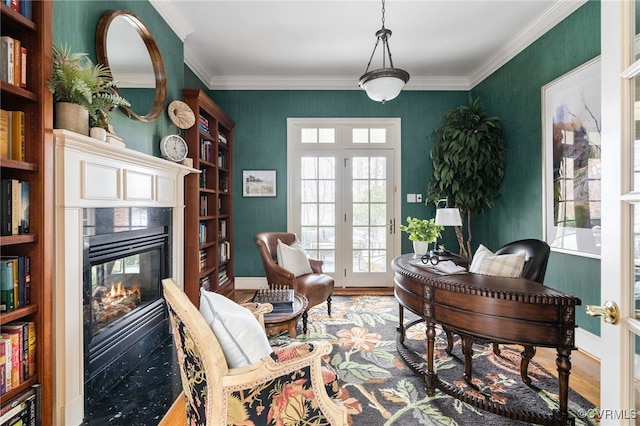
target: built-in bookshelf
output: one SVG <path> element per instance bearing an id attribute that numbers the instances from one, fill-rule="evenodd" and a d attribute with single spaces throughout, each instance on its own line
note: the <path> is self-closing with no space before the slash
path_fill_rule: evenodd
<path id="1" fill-rule="evenodd" d="M 26 407 L 24 413 L 15 411 L 23 420 L 36 413 L 38 424 L 53 425 L 53 300 L 52 293 L 53 273 L 53 193 L 53 98 L 45 84 L 52 72 L 52 1 L 23 1 L 10 3 L 23 6 L 14 10 L 3 1 L 1 5 L 1 40 L 14 43 L 14 67 L 9 77 L 6 62 L 10 57 L 6 56 L 0 61 L 6 69 L 0 69 L 0 86 L 1 110 L 8 112 L 0 114 L 0 170 L 6 185 L 2 199 L 2 208 L 11 210 L 2 212 L 4 226 L 11 224 L 11 229 L 5 229 L 0 236 L 2 261 L 17 268 L 19 281 L 14 281 L 13 306 L 4 306 L 0 312 L 1 340 L 4 344 L 4 386 L 0 383 L 0 418 L 7 415 L 9 406 Z M 11 369 L 7 368 L 8 339 L 12 341 Z M 18 197 L 14 191 L 24 190 L 29 194 L 25 198 Z M 28 214 L 16 221 L 14 217 L 28 208 Z M 15 363 L 15 353 L 22 362 L 22 370 Z M 10 297 L 10 290 L 6 287 L 3 299 Z M 8 49 L 0 45 L 0 50 L 8 54 Z M 28 271 L 28 288 L 24 275 Z M 7 388 L 7 372 L 11 381 Z M 10 223 L 7 215 L 14 215 Z M 13 194 L 6 194 L 10 187 Z"/>
<path id="2" fill-rule="evenodd" d="M 200 288 L 228 295 L 234 288 L 232 235 L 233 237 L 231 187 L 233 132 L 235 124 L 202 90 L 192 89 L 184 89 L 183 94 L 184 100 L 194 112 L 197 124 L 185 132 L 185 139 L 188 143 L 189 155 L 193 160 L 193 168 L 200 170 L 200 174 L 187 175 L 185 185 L 185 291 L 192 302 L 198 306 Z"/>

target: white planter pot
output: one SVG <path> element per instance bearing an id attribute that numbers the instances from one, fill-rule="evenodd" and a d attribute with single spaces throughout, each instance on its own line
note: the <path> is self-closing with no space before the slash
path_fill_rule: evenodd
<path id="1" fill-rule="evenodd" d="M 78 104 L 63 102 L 58 102 L 55 104 L 54 119 L 54 127 L 58 129 L 65 129 L 85 136 L 89 136 L 89 116 L 88 111 Z"/>
<path id="2" fill-rule="evenodd" d="M 428 248 L 429 243 L 424 241 L 413 241 L 413 243 L 414 253 L 421 256 L 425 254 L 429 251 Z"/>

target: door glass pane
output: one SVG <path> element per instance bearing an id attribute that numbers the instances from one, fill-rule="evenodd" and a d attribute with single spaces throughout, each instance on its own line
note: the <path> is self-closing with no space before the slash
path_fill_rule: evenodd
<path id="1" fill-rule="evenodd" d="M 323 157 L 307 156 L 301 158 L 301 204 L 300 208 L 301 234 L 300 239 L 309 257 L 323 261 L 323 272 L 335 272 L 335 226 L 336 222 L 335 199 L 335 157 Z M 332 132 L 324 132 L 331 129 L 319 129 L 321 137 L 331 137 Z"/>
<path id="2" fill-rule="evenodd" d="M 635 89 L 633 102 L 634 120 L 635 127 L 633 132 L 634 136 L 633 157 L 633 179 L 632 184 L 634 192 L 640 190 L 640 79 L 636 77 L 632 79 L 632 84 Z"/>
<path id="3" fill-rule="evenodd" d="M 352 157 L 352 227 L 353 250 L 352 257 L 353 261 L 352 272 L 386 272 L 387 256 L 386 197 L 386 181 L 377 179 L 385 177 L 386 157 Z"/>

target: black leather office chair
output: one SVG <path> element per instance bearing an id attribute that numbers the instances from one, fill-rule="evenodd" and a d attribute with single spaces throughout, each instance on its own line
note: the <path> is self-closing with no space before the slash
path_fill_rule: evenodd
<path id="1" fill-rule="evenodd" d="M 524 239 L 509 243 L 499 248 L 494 255 L 513 254 L 525 251 L 525 264 L 520 277 L 543 284 L 544 279 L 550 254 L 550 247 L 546 242 L 535 239 Z M 521 377 L 524 383 L 529 385 L 532 381 L 528 376 L 528 366 L 536 351 L 535 347 L 531 345 L 525 345 L 523 350 L 520 369 Z M 453 347 L 453 334 L 451 330 L 444 329 L 447 339 L 447 345 L 446 352 L 450 353 Z M 500 355 L 499 342 L 492 342 L 493 351 L 496 355 Z"/>

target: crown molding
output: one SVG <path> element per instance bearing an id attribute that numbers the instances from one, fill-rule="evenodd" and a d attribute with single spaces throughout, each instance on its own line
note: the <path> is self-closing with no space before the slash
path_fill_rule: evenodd
<path id="1" fill-rule="evenodd" d="M 175 7 L 174 3 L 166 0 L 149 0 L 149 3 L 152 5 L 183 43 L 188 35 L 195 31 L 184 17 L 181 11 Z"/>
<path id="2" fill-rule="evenodd" d="M 483 64 L 466 77 L 453 77 L 441 76 L 437 77 L 413 76 L 407 85 L 403 90 L 411 91 L 446 90 L 470 90 L 524 50 L 539 38 L 587 2 L 589 0 L 560 0 L 552 5 L 541 15 L 512 38 L 510 42 L 488 58 Z M 214 76 L 202 65 L 197 56 L 185 45 L 184 52 L 184 62 L 210 90 L 359 90 L 357 76 L 337 77 L 313 77 L 285 76 L 275 77 L 253 76 Z M 174 7 L 172 2 L 157 0 L 150 0 L 150 2 L 179 37 L 184 41 L 193 30 L 179 10 Z"/>
<path id="3" fill-rule="evenodd" d="M 497 51 L 494 55 L 490 56 L 484 63 L 468 76 L 470 84 L 469 90 L 474 87 L 520 53 L 543 35 L 570 15 L 587 2 L 587 0 L 562 0 L 555 3 L 542 14 L 511 39 L 510 42 Z"/>

